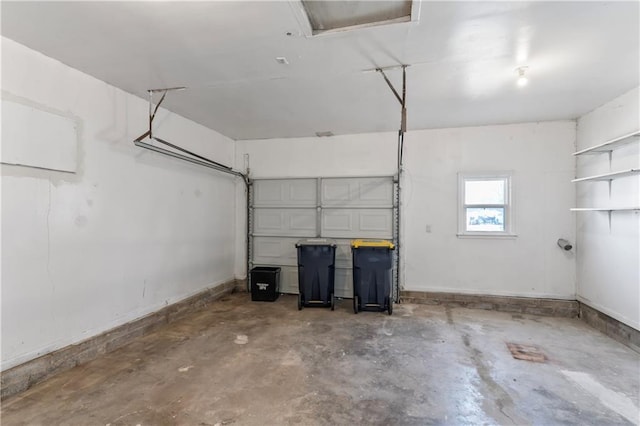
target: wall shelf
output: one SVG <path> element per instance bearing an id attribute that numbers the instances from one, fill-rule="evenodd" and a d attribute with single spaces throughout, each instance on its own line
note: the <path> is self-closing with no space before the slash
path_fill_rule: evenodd
<path id="1" fill-rule="evenodd" d="M 576 156 L 588 154 L 596 154 L 600 153 L 609 152 L 618 147 L 640 140 L 640 131 L 635 131 L 635 132 L 613 139 L 601 144 L 575 152 L 573 155 Z"/>
<path id="2" fill-rule="evenodd" d="M 612 222 L 612 213 L 615 212 L 632 211 L 636 212 L 640 211 L 640 206 L 635 207 L 621 207 L 613 208 L 615 207 L 592 208 L 571 208 L 570 211 L 575 212 L 606 212 L 608 217 L 609 230 L 611 230 Z"/>
<path id="3" fill-rule="evenodd" d="M 621 207 L 615 208 L 611 207 L 597 208 L 571 208 L 570 211 L 578 212 L 597 211 L 611 212 L 614 211 L 640 211 L 640 206 L 636 206 L 638 207 Z"/>
<path id="4" fill-rule="evenodd" d="M 611 169 L 612 156 L 615 149 L 624 145 L 640 141 L 640 130 L 617 138 L 615 138 L 603 143 L 574 153 L 573 156 L 579 156 L 585 154 L 589 154 L 608 153 L 609 161 L 609 168 Z M 596 175 L 576 178 L 571 181 L 573 183 L 586 182 L 607 181 L 609 189 L 609 198 L 611 198 L 612 184 L 613 180 L 619 178 L 640 174 L 640 169 L 627 169 Z M 611 218 L 612 212 L 623 211 L 640 211 L 640 207 L 622 207 L 620 208 L 608 207 L 597 208 L 571 208 L 570 210 L 574 212 L 598 211 L 600 212 L 608 212 L 609 226 L 611 230 Z"/>
<path id="5" fill-rule="evenodd" d="M 591 181 L 610 181 L 617 178 L 634 175 L 640 173 L 640 169 L 627 169 L 629 170 L 624 170 L 586 177 L 578 178 L 572 180 L 573 183 Z"/>

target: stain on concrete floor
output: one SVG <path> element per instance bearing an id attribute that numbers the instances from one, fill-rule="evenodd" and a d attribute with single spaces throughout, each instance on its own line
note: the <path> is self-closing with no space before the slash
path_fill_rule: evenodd
<path id="1" fill-rule="evenodd" d="M 516 343 L 510 342 L 506 342 L 506 344 L 513 357 L 520 360 L 532 362 L 545 362 L 547 358 L 540 348 L 530 345 L 524 345 Z"/>
<path id="2" fill-rule="evenodd" d="M 236 293 L 107 355 L 61 374 L 2 403 L 2 425 L 289 425 L 406 425 L 507 424 L 568 425 L 638 424 L 640 418 L 632 417 L 640 396 L 640 355 L 577 320 L 523 315 L 516 319 L 506 313 L 422 305 L 395 305 L 393 316 L 368 311 L 354 316 L 350 299 L 341 301 L 334 312 L 321 308 L 297 311 L 295 296 L 283 296 L 273 303 L 249 302 L 249 295 Z M 508 340 L 542 347 L 550 359 L 545 363 L 530 363 L 513 359 L 505 344 Z"/>

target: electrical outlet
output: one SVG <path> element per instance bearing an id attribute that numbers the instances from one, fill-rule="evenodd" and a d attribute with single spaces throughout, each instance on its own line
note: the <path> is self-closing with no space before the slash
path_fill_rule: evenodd
<path id="1" fill-rule="evenodd" d="M 426 225 L 426 231 L 427 233 L 431 233 L 431 225 Z"/>

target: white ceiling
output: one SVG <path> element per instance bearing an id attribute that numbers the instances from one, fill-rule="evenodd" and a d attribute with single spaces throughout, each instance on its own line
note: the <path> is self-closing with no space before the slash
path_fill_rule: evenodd
<path id="1" fill-rule="evenodd" d="M 422 2 L 419 21 L 306 37 L 292 1 L 226 2 L 2 2 L 1 34 L 145 99 L 148 88 L 187 86 L 189 90 L 168 94 L 165 107 L 235 139 L 311 136 L 322 130 L 340 134 L 398 130 L 400 120 L 399 105 L 379 74 L 362 70 L 408 63 L 408 129 L 436 128 L 576 118 L 639 84 L 640 48 L 639 38 L 640 2 L 623 2 Z M 528 64 L 530 83 L 526 88 L 517 88 L 515 67 Z M 392 81 L 400 85 L 400 71 L 389 71 Z M 288 65 L 277 64 L 275 57 L 287 57 Z"/>

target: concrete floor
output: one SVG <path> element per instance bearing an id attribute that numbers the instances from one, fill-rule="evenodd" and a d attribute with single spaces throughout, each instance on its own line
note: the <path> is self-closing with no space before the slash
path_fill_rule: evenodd
<path id="1" fill-rule="evenodd" d="M 317 307 L 297 311 L 295 296 L 282 296 L 276 303 L 250 302 L 248 294 L 234 294 L 101 358 L 61 374 L 2 403 L 2 425 L 277 425 L 284 424 L 321 425 L 531 424 L 544 425 L 571 424 L 590 425 L 639 423 L 640 355 L 577 320 L 508 314 L 488 311 L 420 305 L 395 305 L 394 315 L 369 312 L 353 315 L 350 300 L 342 300 L 334 312 Z M 515 360 L 504 342 L 536 345 L 549 359 L 544 363 Z"/>

